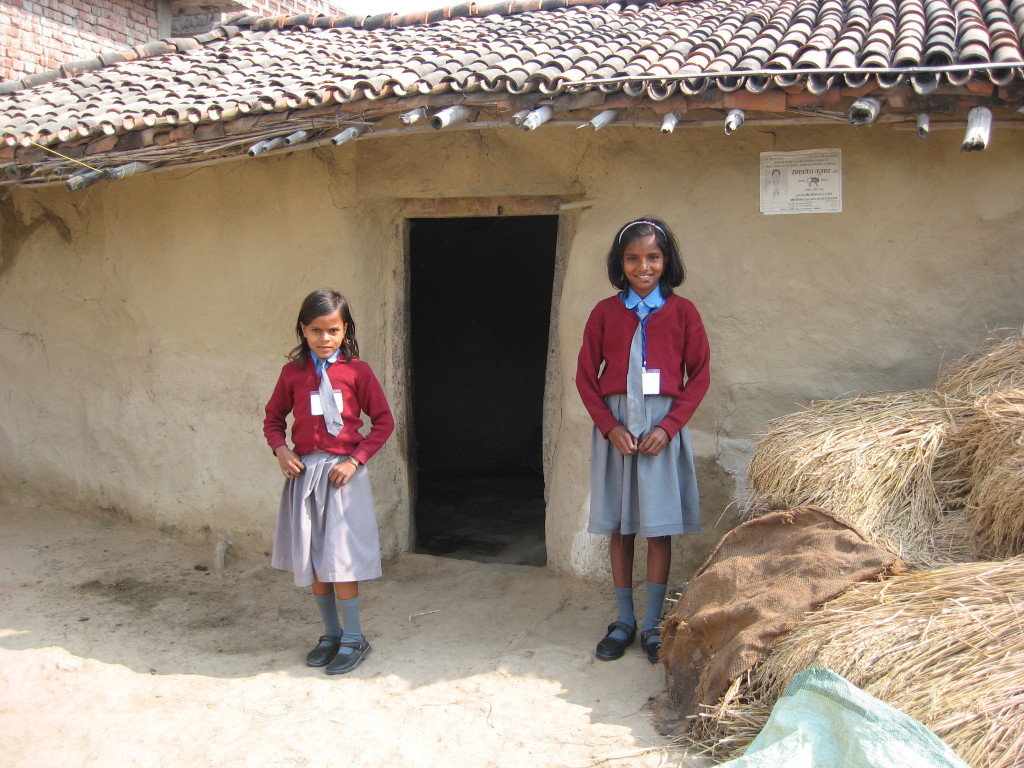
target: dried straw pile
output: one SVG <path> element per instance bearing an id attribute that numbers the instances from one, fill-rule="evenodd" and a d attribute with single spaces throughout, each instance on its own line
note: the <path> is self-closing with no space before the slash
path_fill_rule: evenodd
<path id="1" fill-rule="evenodd" d="M 933 479 L 933 467 L 954 424 L 955 410 L 945 396 L 931 389 L 816 402 L 806 409 L 771 421 L 755 450 L 747 470 L 753 496 L 750 507 L 753 512 L 818 505 L 907 561 L 925 568 L 973 559 L 973 549 L 964 515 L 944 510 Z"/>
<path id="2" fill-rule="evenodd" d="M 828 667 L 854 684 L 926 725 L 973 767 L 1009 768 L 1023 764 L 1024 756 L 1024 556 L 1005 561 L 961 564 L 937 570 L 900 575 L 882 582 L 858 584 L 803 620 L 751 675 L 748 682 L 740 677 L 719 704 L 705 711 L 689 735 L 691 744 L 723 760 L 738 756 L 761 730 L 773 705 L 793 675 L 810 666 Z"/>
<path id="3" fill-rule="evenodd" d="M 972 766 L 998 768 L 1024 765 L 1024 335 L 1016 331 L 1010 338 L 990 338 L 978 350 L 943 370 L 934 389 L 816 402 L 803 411 L 770 422 L 749 463 L 750 513 L 816 504 L 919 568 L 933 568 L 855 587 L 805 618 L 753 672 L 736 679 L 718 705 L 704 710 L 688 736 L 693 743 L 720 758 L 736 757 L 756 736 L 792 675 L 812 665 L 829 667 L 863 689 L 927 725 Z M 980 557 L 1014 558 L 1000 562 L 967 562 Z"/>
<path id="4" fill-rule="evenodd" d="M 973 352 L 950 365 L 941 372 L 935 386 L 937 390 L 954 399 L 970 402 L 998 391 L 1013 389 L 1024 389 L 1024 334 L 1016 332 L 1011 337 L 990 336 Z"/>
<path id="5" fill-rule="evenodd" d="M 1024 388 L 996 392 L 980 397 L 958 426 L 951 442 L 952 469 L 947 472 L 951 477 L 960 478 L 964 502 L 969 511 L 975 540 L 982 554 L 1000 559 L 1024 554 Z"/>
<path id="6" fill-rule="evenodd" d="M 936 383 L 936 388 L 964 405 L 957 409 L 957 427 L 935 466 L 936 485 L 946 507 L 965 507 L 970 517 L 972 531 L 980 556 L 1009 557 L 1024 553 L 1024 335 L 1015 331 L 1010 337 L 990 336 L 973 352 L 942 371 Z"/>

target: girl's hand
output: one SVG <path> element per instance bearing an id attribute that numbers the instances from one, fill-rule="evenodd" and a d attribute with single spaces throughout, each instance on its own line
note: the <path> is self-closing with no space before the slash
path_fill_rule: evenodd
<path id="1" fill-rule="evenodd" d="M 304 465 L 299 457 L 293 450 L 286 446 L 281 446 L 274 451 L 284 476 L 290 479 L 299 475 L 305 469 Z"/>
<path id="2" fill-rule="evenodd" d="M 666 445 L 670 442 L 670 438 L 666 430 L 660 426 L 656 426 L 644 436 L 637 449 L 642 453 L 654 456 L 659 455 Z"/>
<path id="3" fill-rule="evenodd" d="M 330 483 L 336 487 L 344 486 L 355 473 L 359 467 L 350 459 L 347 458 L 337 464 L 330 470 L 328 479 Z"/>
<path id="4" fill-rule="evenodd" d="M 631 455 L 637 453 L 637 439 L 629 432 L 627 428 L 620 424 L 616 426 L 608 432 L 607 439 L 624 455 Z"/>

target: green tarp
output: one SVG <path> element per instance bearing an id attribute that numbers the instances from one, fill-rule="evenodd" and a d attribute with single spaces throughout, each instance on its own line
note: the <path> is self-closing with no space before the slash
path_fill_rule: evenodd
<path id="1" fill-rule="evenodd" d="M 722 764 L 719 768 L 887 768 L 968 768 L 966 764 L 941 740 L 919 722 L 854 686 L 830 670 L 812 667 L 794 676 L 773 709 L 765 726 L 741 757 Z"/>

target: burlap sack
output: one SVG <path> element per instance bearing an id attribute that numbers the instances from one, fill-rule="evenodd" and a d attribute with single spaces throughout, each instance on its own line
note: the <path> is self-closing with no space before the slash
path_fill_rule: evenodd
<path id="1" fill-rule="evenodd" d="M 690 581 L 679 601 L 663 622 L 661 658 L 666 670 L 669 698 L 679 716 L 694 715 L 701 706 L 717 703 L 733 680 L 759 663 L 804 613 L 839 595 L 853 583 L 899 572 L 908 566 L 895 555 L 868 542 L 861 534 L 819 508 L 810 506 L 768 514 L 742 524 L 727 534 Z M 686 729 L 685 720 L 675 719 L 674 732 Z"/>

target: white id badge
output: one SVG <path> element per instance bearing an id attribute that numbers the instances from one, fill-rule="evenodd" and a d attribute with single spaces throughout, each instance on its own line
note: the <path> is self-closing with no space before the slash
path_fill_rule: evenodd
<path id="1" fill-rule="evenodd" d="M 319 391 L 310 392 L 310 402 L 311 414 L 314 416 L 323 415 L 322 405 L 320 400 Z M 343 410 L 343 401 L 341 392 L 335 391 L 334 395 L 338 408 L 340 414 Z"/>
<path id="2" fill-rule="evenodd" d="M 660 369 L 643 369 L 642 376 L 642 391 L 643 395 L 660 395 Z"/>

